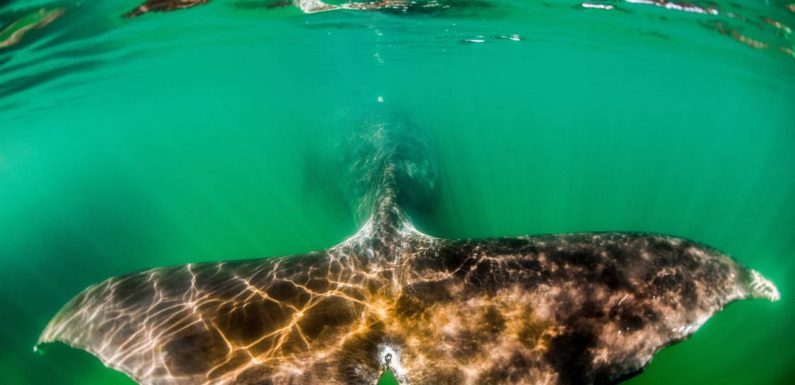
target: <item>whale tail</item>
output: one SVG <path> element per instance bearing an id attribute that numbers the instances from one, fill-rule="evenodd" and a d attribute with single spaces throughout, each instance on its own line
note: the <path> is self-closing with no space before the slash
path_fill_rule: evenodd
<path id="1" fill-rule="evenodd" d="M 38 344 L 59 341 L 84 350 L 143 385 L 351 385 L 374 384 L 387 371 L 402 385 L 431 385 L 459 383 L 581 385 L 612 385 L 641 372 L 660 349 L 691 337 L 710 317 L 732 302 L 748 298 L 780 299 L 774 284 L 717 249 L 689 240 L 660 234 L 601 232 L 458 240 L 429 237 L 415 231 L 411 223 L 433 206 L 438 189 L 437 174 L 427 143 L 406 119 L 391 115 L 386 119 L 359 120 L 361 129 L 350 136 L 342 170 L 355 209 L 365 226 L 349 239 L 328 249 L 294 256 L 165 267 L 115 277 L 85 289 L 62 308 L 44 329 Z"/>

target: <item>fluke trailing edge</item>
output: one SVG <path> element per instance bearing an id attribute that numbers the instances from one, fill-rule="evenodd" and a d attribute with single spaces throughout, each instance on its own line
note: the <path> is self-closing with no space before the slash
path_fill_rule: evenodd
<path id="1" fill-rule="evenodd" d="M 53 318 L 40 338 L 40 344 L 58 341 L 92 352 L 108 366 L 126 373 L 142 385 L 374 385 L 387 367 L 402 385 L 507 384 L 558 385 L 613 384 L 640 372 L 659 349 L 691 336 L 710 317 L 732 301 L 750 298 L 779 299 L 775 285 L 715 249 L 680 238 L 642 233 L 583 233 L 475 240 L 449 240 L 432 237 L 417 231 L 409 220 L 410 190 L 428 187 L 429 168 L 404 141 L 387 141 L 388 130 L 384 126 L 365 140 L 372 151 L 351 167 L 357 171 L 368 170 L 359 187 L 366 221 L 356 235 L 329 249 L 297 256 L 160 268 L 109 279 L 80 293 Z"/>

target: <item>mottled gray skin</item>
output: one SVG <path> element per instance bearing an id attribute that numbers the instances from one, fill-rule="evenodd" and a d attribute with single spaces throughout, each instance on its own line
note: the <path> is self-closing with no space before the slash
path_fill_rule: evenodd
<path id="1" fill-rule="evenodd" d="M 361 230 L 344 242 L 327 250 L 298 256 L 161 268 L 110 279 L 83 291 L 55 316 L 40 337 L 40 344 L 58 341 L 92 352 L 108 366 L 124 372 L 142 385 L 375 385 L 385 367 L 389 367 L 401 384 L 579 385 L 616 383 L 641 371 L 659 349 L 688 337 L 714 314 L 733 301 L 748 298 L 779 299 L 775 285 L 712 248 L 680 238 L 641 233 L 587 233 L 476 240 L 443 240 L 417 232 L 399 207 L 402 200 L 398 182 L 422 173 L 422 165 L 403 155 L 409 148 L 394 147 L 372 161 L 358 162 L 354 168 L 373 168 L 365 184 L 374 186 L 362 200 L 371 213 Z"/>

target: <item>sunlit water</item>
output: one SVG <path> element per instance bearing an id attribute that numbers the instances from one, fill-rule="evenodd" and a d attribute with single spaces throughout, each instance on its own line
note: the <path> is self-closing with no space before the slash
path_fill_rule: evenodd
<path id="1" fill-rule="evenodd" d="M 429 234 L 454 238 L 597 230 L 634 230 L 666 233 L 698 240 L 726 251 L 776 281 L 784 299 L 778 303 L 746 302 L 730 306 L 687 342 L 663 351 L 633 384 L 795 384 L 795 350 L 791 339 L 795 316 L 795 64 L 795 4 L 754 1 L 686 3 L 661 2 L 491 1 L 455 2 L 409 12 L 339 11 L 306 15 L 294 7 L 271 8 L 258 1 L 217 1 L 187 10 L 122 19 L 136 1 L 54 3 L 0 0 L 0 67 L 0 383 L 12 385 L 47 384 L 133 384 L 125 376 L 105 368 L 88 354 L 57 345 L 37 355 L 31 349 L 46 322 L 70 297 L 88 285 L 114 275 L 153 266 L 290 254 L 329 247 L 354 232 L 356 225 L 331 153 L 344 151 L 344 132 L 371 122 L 371 111 L 381 108 L 419 128 L 428 139 L 439 167 L 441 194 L 433 212 L 418 225 Z M 54 11 L 61 12 L 52 22 L 27 31 L 14 42 L 12 30 Z"/>

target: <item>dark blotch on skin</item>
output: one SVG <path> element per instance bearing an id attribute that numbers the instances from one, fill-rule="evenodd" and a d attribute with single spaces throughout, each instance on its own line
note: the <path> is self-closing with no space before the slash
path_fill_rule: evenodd
<path id="1" fill-rule="evenodd" d="M 586 327 L 573 330 L 552 339 L 549 349 L 546 354 L 547 361 L 557 370 L 561 385 L 573 385 L 588 384 L 592 383 L 590 370 L 592 363 L 592 357 L 588 350 L 591 347 L 597 344 L 597 337 Z"/>
<path id="2" fill-rule="evenodd" d="M 485 327 L 482 329 L 487 332 L 489 338 L 493 337 L 505 329 L 505 319 L 498 309 L 494 306 L 489 306 L 485 311 L 482 317 Z"/>
<path id="3" fill-rule="evenodd" d="M 612 310 L 610 315 L 612 319 L 616 320 L 620 329 L 624 332 L 631 333 L 643 328 L 649 320 L 645 316 L 643 309 L 627 306 L 615 306 Z"/>

